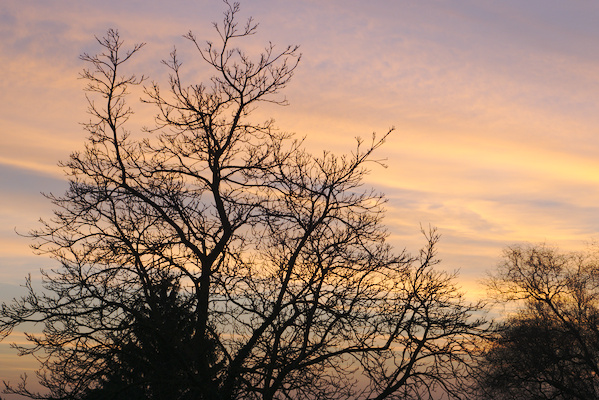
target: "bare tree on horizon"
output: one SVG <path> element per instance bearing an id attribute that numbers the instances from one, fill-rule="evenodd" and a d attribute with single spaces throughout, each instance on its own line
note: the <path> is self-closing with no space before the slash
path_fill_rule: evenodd
<path id="1" fill-rule="evenodd" d="M 599 266 L 596 249 L 586 252 L 563 252 L 544 244 L 540 245 L 519 245 L 508 247 L 496 272 L 488 281 L 490 292 L 500 304 L 509 304 L 513 310 L 488 338 L 483 356 L 479 360 L 478 371 L 479 399 L 513 400 L 544 399 L 568 400 L 572 399 L 591 400 L 599 397 Z"/>

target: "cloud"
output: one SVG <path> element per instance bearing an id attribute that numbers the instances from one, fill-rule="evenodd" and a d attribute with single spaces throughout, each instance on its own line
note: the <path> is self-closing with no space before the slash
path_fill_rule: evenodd
<path id="1" fill-rule="evenodd" d="M 40 192 L 61 194 L 66 188 L 66 182 L 62 179 L 53 176 L 45 171 L 41 172 L 31 169 L 24 169 L 13 166 L 0 164 L 0 274 L 2 282 L 21 281 L 28 272 L 37 271 L 40 261 L 48 261 L 37 259 L 33 262 L 34 267 L 24 267 L 32 262 L 32 253 L 29 247 L 31 240 L 17 234 L 26 234 L 30 230 L 39 226 L 39 218 L 43 217 L 47 219 L 51 217 L 53 207 L 49 200 L 43 197 Z"/>

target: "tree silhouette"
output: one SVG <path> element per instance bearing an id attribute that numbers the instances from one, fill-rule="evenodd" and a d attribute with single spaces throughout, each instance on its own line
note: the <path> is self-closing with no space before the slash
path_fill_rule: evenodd
<path id="1" fill-rule="evenodd" d="M 291 79 L 300 57 L 294 45 L 279 51 L 270 43 L 257 58 L 248 55 L 233 44 L 254 34 L 257 26 L 251 19 L 242 28 L 235 20 L 238 4 L 229 5 L 222 25 L 215 25 L 220 42 L 202 45 L 191 32 L 186 37 L 216 74 L 206 83 L 184 85 L 177 51 L 165 63 L 171 71 L 167 92 L 154 82 L 145 87 L 145 101 L 157 106 L 156 126 L 139 139 L 124 129 L 131 112 L 125 101 L 128 89 L 146 79 L 122 74 L 122 67 L 144 44 L 124 52 L 119 34 L 112 29 L 99 41 L 104 53 L 81 56 L 92 68 L 85 71 L 91 120 L 85 126 L 89 134 L 84 151 L 73 153 L 65 165 L 71 184 L 64 196 L 48 196 L 57 208 L 53 219 L 31 234 L 37 241 L 36 249 L 57 259 L 61 266 L 43 274 L 44 292 L 38 294 L 28 281 L 29 295 L 2 307 L 0 329 L 5 336 L 24 321 L 43 322 L 43 334 L 28 336 L 30 346 L 17 346 L 22 354 L 34 354 L 41 360 L 40 381 L 51 391 L 47 398 L 344 399 L 425 398 L 439 390 L 459 398 L 458 384 L 469 368 L 473 349 L 487 322 L 472 316 L 480 312 L 480 305 L 466 303 L 453 283 L 453 275 L 435 271 L 437 231 L 426 232 L 426 244 L 418 255 L 395 254 L 385 241 L 388 235 L 381 223 L 385 197 L 361 186 L 368 162 L 380 163 L 371 156 L 387 135 L 367 143 L 358 138 L 354 153 L 339 157 L 327 152 L 315 157 L 302 149 L 302 141 L 275 129 L 272 121 L 256 123 L 250 114 L 260 102 L 285 104 L 279 93 Z M 35 396 L 22 385 L 8 391 Z"/>
<path id="2" fill-rule="evenodd" d="M 146 399 L 151 398 L 162 399 L 171 398 L 192 399 L 201 398 L 201 388 L 190 386 L 186 374 L 197 370 L 200 362 L 199 357 L 206 355 L 195 346 L 194 337 L 195 315 L 182 298 L 180 289 L 171 277 L 164 277 L 151 292 L 151 297 L 139 299 L 135 304 L 127 333 L 113 343 L 112 356 L 104 366 L 100 380 L 81 397 L 88 399 Z M 213 353 L 211 366 L 217 358 Z M 118 352 L 113 351 L 118 345 Z"/>
<path id="3" fill-rule="evenodd" d="M 562 253 L 546 246 L 515 246 L 505 250 L 504 259 L 497 273 L 488 283 L 495 297 L 502 302 L 515 302 L 520 305 L 518 311 L 508 318 L 495 334 L 481 362 L 480 381 L 484 398 L 503 399 L 596 399 L 599 395 L 599 324 L 599 278 L 596 255 L 590 254 Z"/>

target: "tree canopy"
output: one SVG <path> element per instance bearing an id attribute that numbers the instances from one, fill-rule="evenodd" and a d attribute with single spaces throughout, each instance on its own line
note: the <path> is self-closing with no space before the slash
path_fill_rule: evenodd
<path id="1" fill-rule="evenodd" d="M 385 196 L 362 186 L 368 163 L 381 164 L 372 156 L 390 133 L 365 141 L 359 138 L 352 154 L 338 156 L 326 151 L 312 156 L 293 135 L 276 130 L 272 120 L 256 124 L 251 112 L 262 102 L 285 104 L 279 93 L 289 83 L 300 59 L 297 46 L 279 48 L 269 43 L 260 55 L 247 54 L 237 44 L 253 35 L 258 27 L 251 18 L 244 26 L 236 22 L 238 4 L 228 4 L 223 23 L 215 26 L 219 41 L 202 43 L 190 32 L 185 36 L 215 74 L 202 83 L 183 83 L 182 64 L 175 50 L 164 63 L 170 70 L 168 88 L 126 72 L 127 62 L 144 48 L 142 43 L 126 49 L 117 30 L 112 30 L 97 40 L 102 52 L 80 57 L 90 68 L 83 71 L 91 120 L 84 125 L 88 135 L 84 151 L 74 152 L 64 166 L 71 184 L 65 195 L 48 197 L 56 207 L 54 217 L 32 232 L 37 252 L 56 258 L 60 265 L 43 273 L 43 292 L 37 292 L 27 280 L 28 295 L 1 306 L 0 331 L 4 337 L 23 322 L 43 323 L 43 333 L 28 335 L 29 344 L 16 346 L 22 354 L 34 354 L 40 361 L 39 377 L 49 394 L 31 393 L 25 385 L 8 387 L 7 391 L 48 399 L 140 398 L 199 399 L 343 399 L 428 398 L 439 391 L 460 399 L 459 383 L 467 374 L 478 338 L 488 324 L 480 316 L 480 305 L 465 302 L 451 275 L 435 270 L 437 231 L 425 231 L 425 244 L 417 255 L 392 250 L 382 223 Z M 129 88 L 144 84 L 144 101 L 157 107 L 155 125 L 142 134 L 126 130 L 132 110 L 127 103 Z"/>

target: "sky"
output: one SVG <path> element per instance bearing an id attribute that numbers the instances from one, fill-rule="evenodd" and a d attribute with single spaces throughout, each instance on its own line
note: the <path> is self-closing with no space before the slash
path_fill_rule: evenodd
<path id="1" fill-rule="evenodd" d="M 425 243 L 419 227 L 436 226 L 442 237 L 438 250 L 442 269 L 459 271 L 458 283 L 471 299 L 485 295 L 481 280 L 496 266 L 506 245 L 524 242 L 552 244 L 563 250 L 581 250 L 599 239 L 599 2 L 593 0 L 436 0 L 325 0 L 242 0 L 240 17 L 252 16 L 260 24 L 258 33 L 247 42 L 247 52 L 258 51 L 270 40 L 279 47 L 298 43 L 303 59 L 285 93 L 289 107 L 263 107 L 255 115 L 275 119 L 279 128 L 305 138 L 306 147 L 317 154 L 327 149 L 339 154 L 352 151 L 356 139 L 396 128 L 376 156 L 386 160 L 387 169 L 373 164 L 365 184 L 385 193 L 388 199 L 385 221 L 390 234 L 389 241 L 396 249 L 414 252 Z M 190 76 L 207 79 L 193 46 L 181 36 L 191 30 L 202 41 L 216 38 L 211 22 L 220 22 L 225 7 L 219 0 L 126 1 L 54 0 L 50 1 L 2 0 L 0 10 L 0 303 L 18 295 L 27 273 L 39 278 L 39 269 L 53 266 L 49 259 L 31 254 L 30 240 L 22 235 L 38 226 L 38 219 L 51 217 L 52 205 L 40 193 L 63 193 L 67 184 L 58 162 L 82 147 L 86 135 L 80 124 L 88 119 L 82 81 L 77 76 L 84 66 L 78 55 L 99 51 L 94 35 L 101 37 L 110 28 L 117 28 L 126 44 L 148 43 L 130 64 L 131 72 L 165 83 L 168 71 L 161 63 L 175 46 Z M 24 339 L 18 332 L 0 345 L 0 379 L 12 379 L 33 366 L 30 362 L 15 357 L 7 342 Z M 136 113 L 132 126 L 152 124 L 152 110 L 137 102 L 138 96 L 130 101 Z"/>

